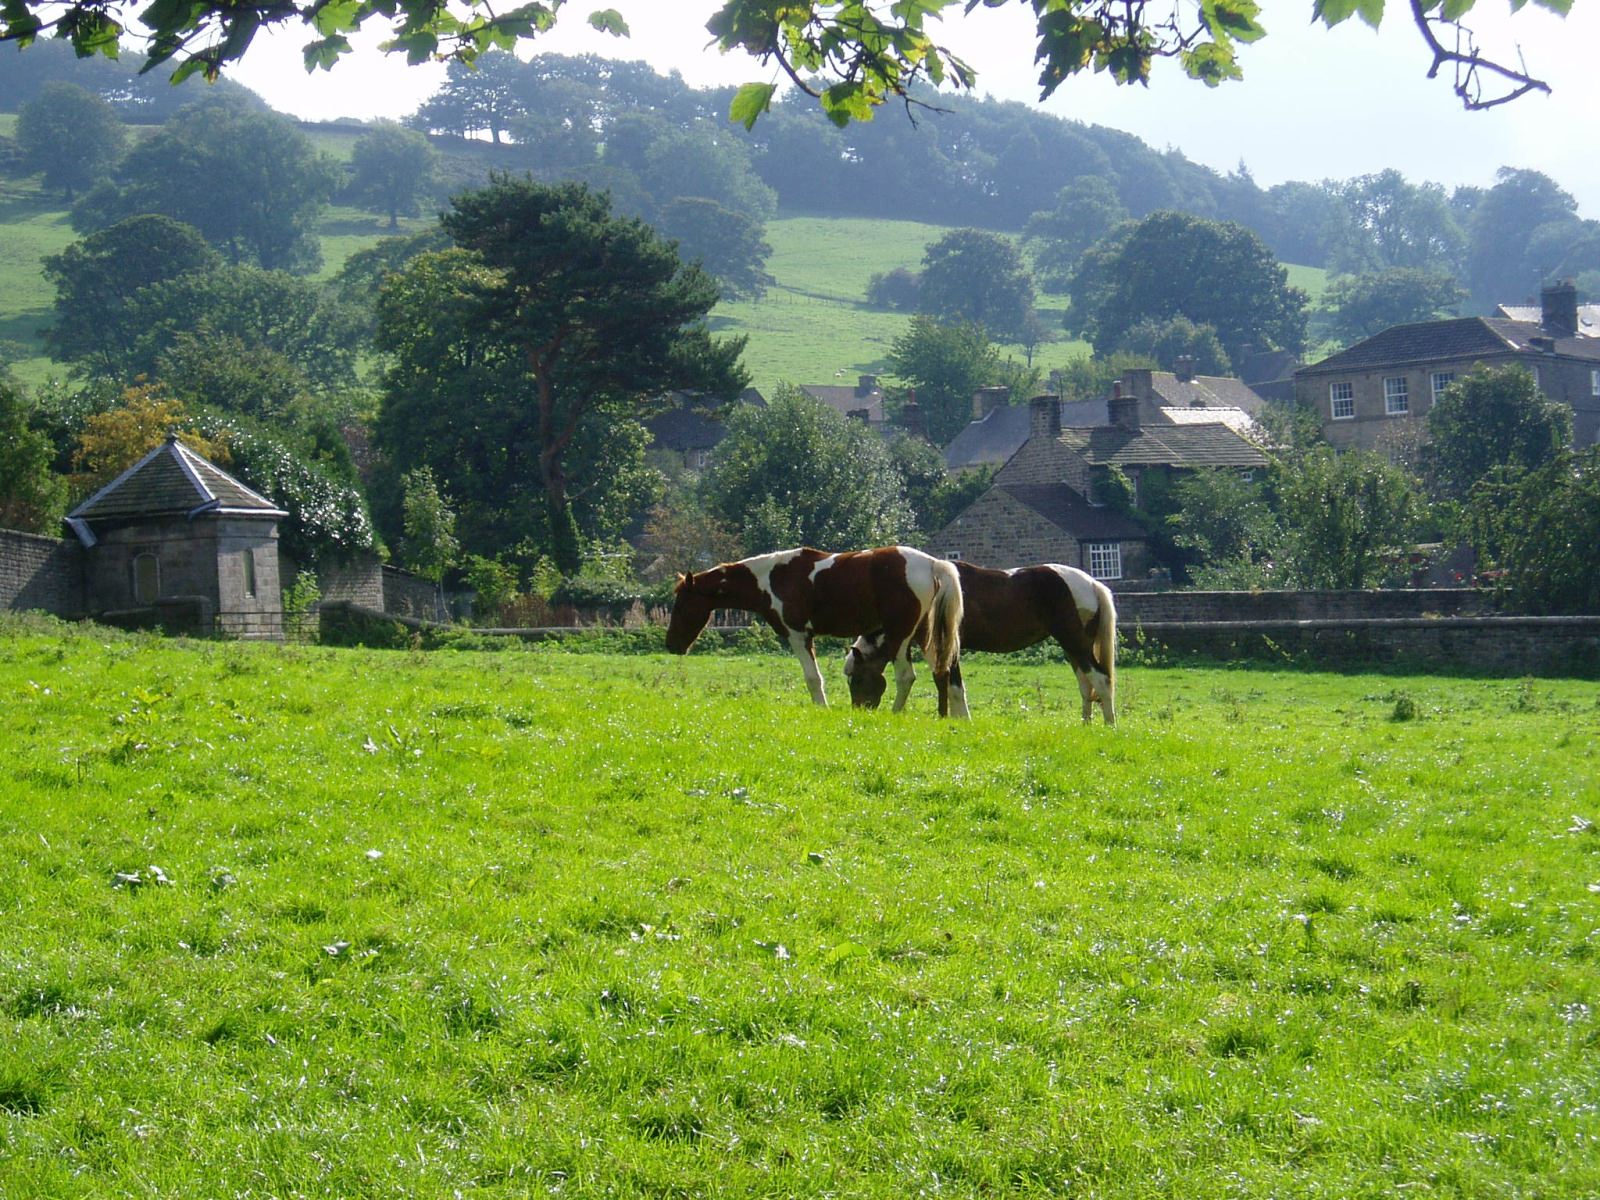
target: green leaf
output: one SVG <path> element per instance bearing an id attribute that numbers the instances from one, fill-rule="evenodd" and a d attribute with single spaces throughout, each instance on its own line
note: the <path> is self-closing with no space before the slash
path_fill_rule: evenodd
<path id="1" fill-rule="evenodd" d="M 316 31 L 325 36 L 354 29 L 359 26 L 359 18 L 363 8 L 362 0 L 331 0 L 317 9 L 313 17 L 313 24 Z"/>
<path id="2" fill-rule="evenodd" d="M 618 37 L 626 37 L 630 36 L 630 30 L 621 14 L 614 9 L 606 9 L 590 13 L 588 20 L 589 25 L 600 32 L 608 33 Z"/>
<path id="3" fill-rule="evenodd" d="M 1331 28 L 1343 22 L 1353 15 L 1356 9 L 1356 0 L 1315 0 L 1313 7 L 1314 18 Z"/>
<path id="4" fill-rule="evenodd" d="M 351 46 L 347 38 L 339 34 L 335 34 L 309 43 L 303 47 L 303 58 L 308 72 L 318 69 L 331 70 L 342 55 L 350 52 Z"/>
<path id="5" fill-rule="evenodd" d="M 760 116 L 770 110 L 771 103 L 777 89 L 775 84 L 750 83 L 740 86 L 730 105 L 729 114 L 730 121 L 742 124 L 748 130 L 752 129 Z"/>

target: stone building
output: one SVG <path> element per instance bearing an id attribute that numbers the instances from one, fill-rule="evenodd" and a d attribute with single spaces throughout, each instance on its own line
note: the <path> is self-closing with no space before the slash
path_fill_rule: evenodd
<path id="1" fill-rule="evenodd" d="M 1572 409 L 1574 444 L 1579 449 L 1600 441 L 1600 339 L 1582 333 L 1575 289 L 1570 282 L 1544 287 L 1538 322 L 1496 317 L 1467 317 L 1395 326 L 1295 373 L 1295 400 L 1316 410 L 1329 443 L 1339 448 L 1388 449 L 1425 440 L 1427 413 L 1446 386 L 1475 367 L 1519 365 L 1529 369 L 1543 395 Z"/>
<path id="2" fill-rule="evenodd" d="M 81 546 L 84 614 L 104 619 L 153 617 L 159 623 L 207 634 L 217 632 L 245 638 L 282 637 L 277 523 L 287 513 L 172 437 L 68 513 L 67 522 Z"/>
<path id="3" fill-rule="evenodd" d="M 1122 394 L 1120 384 L 1107 404 L 1108 424 L 1063 428 L 1058 397 L 1041 395 L 1029 404 L 1029 436 L 998 471 L 992 487 L 936 535 L 928 547 L 934 553 L 1001 569 L 1049 561 L 1079 567 L 1104 580 L 1143 576 L 1151 565 L 1146 533 L 1135 519 L 1098 501 L 1113 466 L 1121 470 L 1133 486 L 1135 506 L 1141 489 L 1152 475 L 1215 467 L 1252 471 L 1266 467 L 1267 459 L 1260 447 L 1222 423 L 1146 423 L 1143 413 L 1146 401 Z"/>

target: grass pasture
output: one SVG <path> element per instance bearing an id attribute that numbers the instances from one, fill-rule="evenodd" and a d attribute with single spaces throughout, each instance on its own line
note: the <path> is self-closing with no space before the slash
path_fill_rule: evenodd
<path id="1" fill-rule="evenodd" d="M 925 676 L 906 715 L 811 709 L 794 663 L 778 656 L 426 653 L 167 642 L 11 621 L 0 636 L 0 1194 L 11 1200 L 84 1196 L 623 1196 L 1576 1197 L 1600 1194 L 1600 972 L 1600 710 L 1591 684 L 1130 668 L 1118 728 L 1080 727 L 1066 668 L 975 657 L 967 671 L 977 716 L 968 726 L 936 722 Z"/>

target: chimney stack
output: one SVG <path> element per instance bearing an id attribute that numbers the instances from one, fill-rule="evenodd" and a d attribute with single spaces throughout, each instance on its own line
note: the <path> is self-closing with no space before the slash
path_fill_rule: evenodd
<path id="1" fill-rule="evenodd" d="M 1061 427 L 1059 397 L 1049 394 L 1033 397 L 1030 403 L 1030 439 L 1054 440 L 1060 437 Z"/>
<path id="2" fill-rule="evenodd" d="M 864 374 L 858 377 L 857 396 L 868 396 L 878 389 L 878 380 L 876 376 Z"/>
<path id="3" fill-rule="evenodd" d="M 1575 337 L 1578 331 L 1577 290 L 1572 280 L 1568 279 L 1543 287 L 1541 291 L 1541 323 L 1546 333 L 1559 337 Z"/>
<path id="4" fill-rule="evenodd" d="M 902 406 L 900 420 L 902 426 L 908 434 L 920 438 L 925 438 L 926 434 L 922 410 L 916 401 L 913 394 Z"/>
<path id="5" fill-rule="evenodd" d="M 1112 395 L 1108 403 L 1108 412 L 1110 423 L 1117 428 L 1130 431 L 1138 431 L 1141 426 L 1139 411 L 1141 401 L 1135 396 L 1124 396 L 1121 382 L 1113 383 Z"/>
<path id="6" fill-rule="evenodd" d="M 1175 361 L 1175 375 L 1179 382 L 1188 383 L 1194 379 L 1197 360 L 1194 355 L 1179 355 Z"/>
<path id="7" fill-rule="evenodd" d="M 974 392 L 972 400 L 972 420 L 981 421 L 997 408 L 1005 405 L 1009 398 L 1009 389 L 1001 386 L 986 386 L 978 389 Z"/>

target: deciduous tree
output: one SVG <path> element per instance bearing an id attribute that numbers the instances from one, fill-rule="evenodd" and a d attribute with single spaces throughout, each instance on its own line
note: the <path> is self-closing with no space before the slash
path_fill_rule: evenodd
<path id="1" fill-rule="evenodd" d="M 923 312 L 945 322 L 970 322 L 998 336 L 1012 337 L 1021 330 L 1034 302 L 1033 282 L 1020 253 L 1010 238 L 974 229 L 957 229 L 944 235 L 925 249 L 918 302 Z"/>
<path id="2" fill-rule="evenodd" d="M 1537 470 L 1525 472 L 1514 467 L 1498 468 L 1474 485 L 1465 508 L 1470 540 L 1483 566 L 1503 570 L 1503 586 L 1517 609 L 1532 613 L 1592 614 L 1600 610 L 1600 556 L 1593 551 L 1600 542 L 1600 446 L 1574 452 L 1565 450 Z"/>
<path id="3" fill-rule="evenodd" d="M 110 106 L 102 98 L 70 82 L 52 81 L 44 85 L 36 99 L 22 105 L 18 112 L 15 137 L 25 171 L 42 173 L 45 186 L 60 190 L 70 205 L 79 191 L 89 187 L 108 175 L 123 154 L 127 130 Z"/>
<path id="4" fill-rule="evenodd" d="M 1098 265 L 1086 329 L 1098 352 L 1105 353 L 1121 345 L 1129 330 L 1141 320 L 1183 316 L 1194 322 L 1212 326 L 1225 349 L 1233 356 L 1246 344 L 1298 351 L 1304 345 L 1307 293 L 1288 284 L 1286 271 L 1254 233 L 1236 224 L 1203 220 L 1182 213 L 1160 212 L 1148 217 L 1130 231 L 1124 244 Z"/>
<path id="5" fill-rule="evenodd" d="M 1340 452 L 1321 446 L 1282 463 L 1276 473 L 1276 485 L 1285 532 L 1286 574 L 1295 585 L 1312 588 L 1359 589 L 1376 585 L 1382 578 L 1385 559 L 1403 549 L 1412 538 L 1422 505 L 1412 479 L 1379 455 L 1353 449 Z"/>
<path id="6" fill-rule="evenodd" d="M 1052 209 L 1036 212 L 1029 217 L 1024 233 L 1024 244 L 1031 257 L 1039 279 L 1048 291 L 1069 291 L 1073 269 L 1088 249 L 1128 218 L 1129 214 L 1109 180 L 1098 176 L 1085 176 L 1077 179 L 1059 191 Z"/>
<path id="7" fill-rule="evenodd" d="M 88 373 L 111 379 L 131 378 L 134 350 L 146 332 L 147 314 L 135 312 L 137 295 L 144 288 L 191 273 L 205 273 L 221 265 L 221 257 L 193 227 L 160 215 L 134 216 L 97 232 L 42 260 L 45 276 L 55 287 L 54 324 L 45 331 L 46 343 L 56 360 L 81 364 Z"/>
<path id="8" fill-rule="evenodd" d="M 1476 483 L 1498 468 L 1505 467 L 1525 472 L 1537 470 L 1555 459 L 1569 445 L 1572 434 L 1571 408 L 1545 398 L 1525 367 L 1482 367 L 1450 383 L 1435 401 L 1426 416 L 1430 440 L 1425 454 L 1433 484 L 1443 498 L 1464 499 Z"/>
<path id="9" fill-rule="evenodd" d="M 53 471 L 54 447 L 46 434 L 31 427 L 32 408 L 19 388 L 0 377 L 0 527 L 44 534 L 56 533 L 66 508 L 67 488 L 65 480 Z"/>
<path id="10" fill-rule="evenodd" d="M 1392 267 L 1375 273 L 1336 277 L 1329 285 L 1319 307 L 1319 316 L 1328 336 L 1345 343 L 1375 335 L 1395 325 L 1431 320 L 1451 311 L 1466 295 L 1449 275 L 1415 267 Z"/>
<path id="11" fill-rule="evenodd" d="M 929 439 L 943 446 L 969 423 L 973 393 L 980 387 L 1004 385 L 1026 393 L 1038 376 L 1006 363 L 984 329 L 970 323 L 941 324 L 925 316 L 916 316 L 892 345 L 890 363 L 893 375 L 914 389 Z"/>
<path id="12" fill-rule="evenodd" d="M 397 229 L 399 216 L 417 216 L 430 187 L 437 156 L 422 135 L 392 122 L 378 122 L 355 142 L 350 163 L 351 177 L 346 190 L 351 197 L 388 216 L 390 229 Z"/>
<path id="13" fill-rule="evenodd" d="M 319 266 L 321 251 L 314 224 L 339 182 L 339 167 L 318 151 L 290 118 L 236 101 L 214 100 L 189 106 L 131 151 L 117 172 L 115 185 L 104 185 L 87 194 L 73 212 L 74 228 L 87 233 L 139 213 L 157 213 L 190 224 L 234 263 L 256 264 L 266 269 L 309 271 Z"/>
<path id="14" fill-rule="evenodd" d="M 899 541 L 909 536 L 914 522 L 900 478 L 881 439 L 862 423 L 848 420 L 794 387 L 780 386 L 764 408 L 740 405 L 729 417 L 727 435 L 715 450 L 703 484 L 709 511 L 739 532 L 746 552 L 755 554 L 800 545 L 856 549 Z"/>

